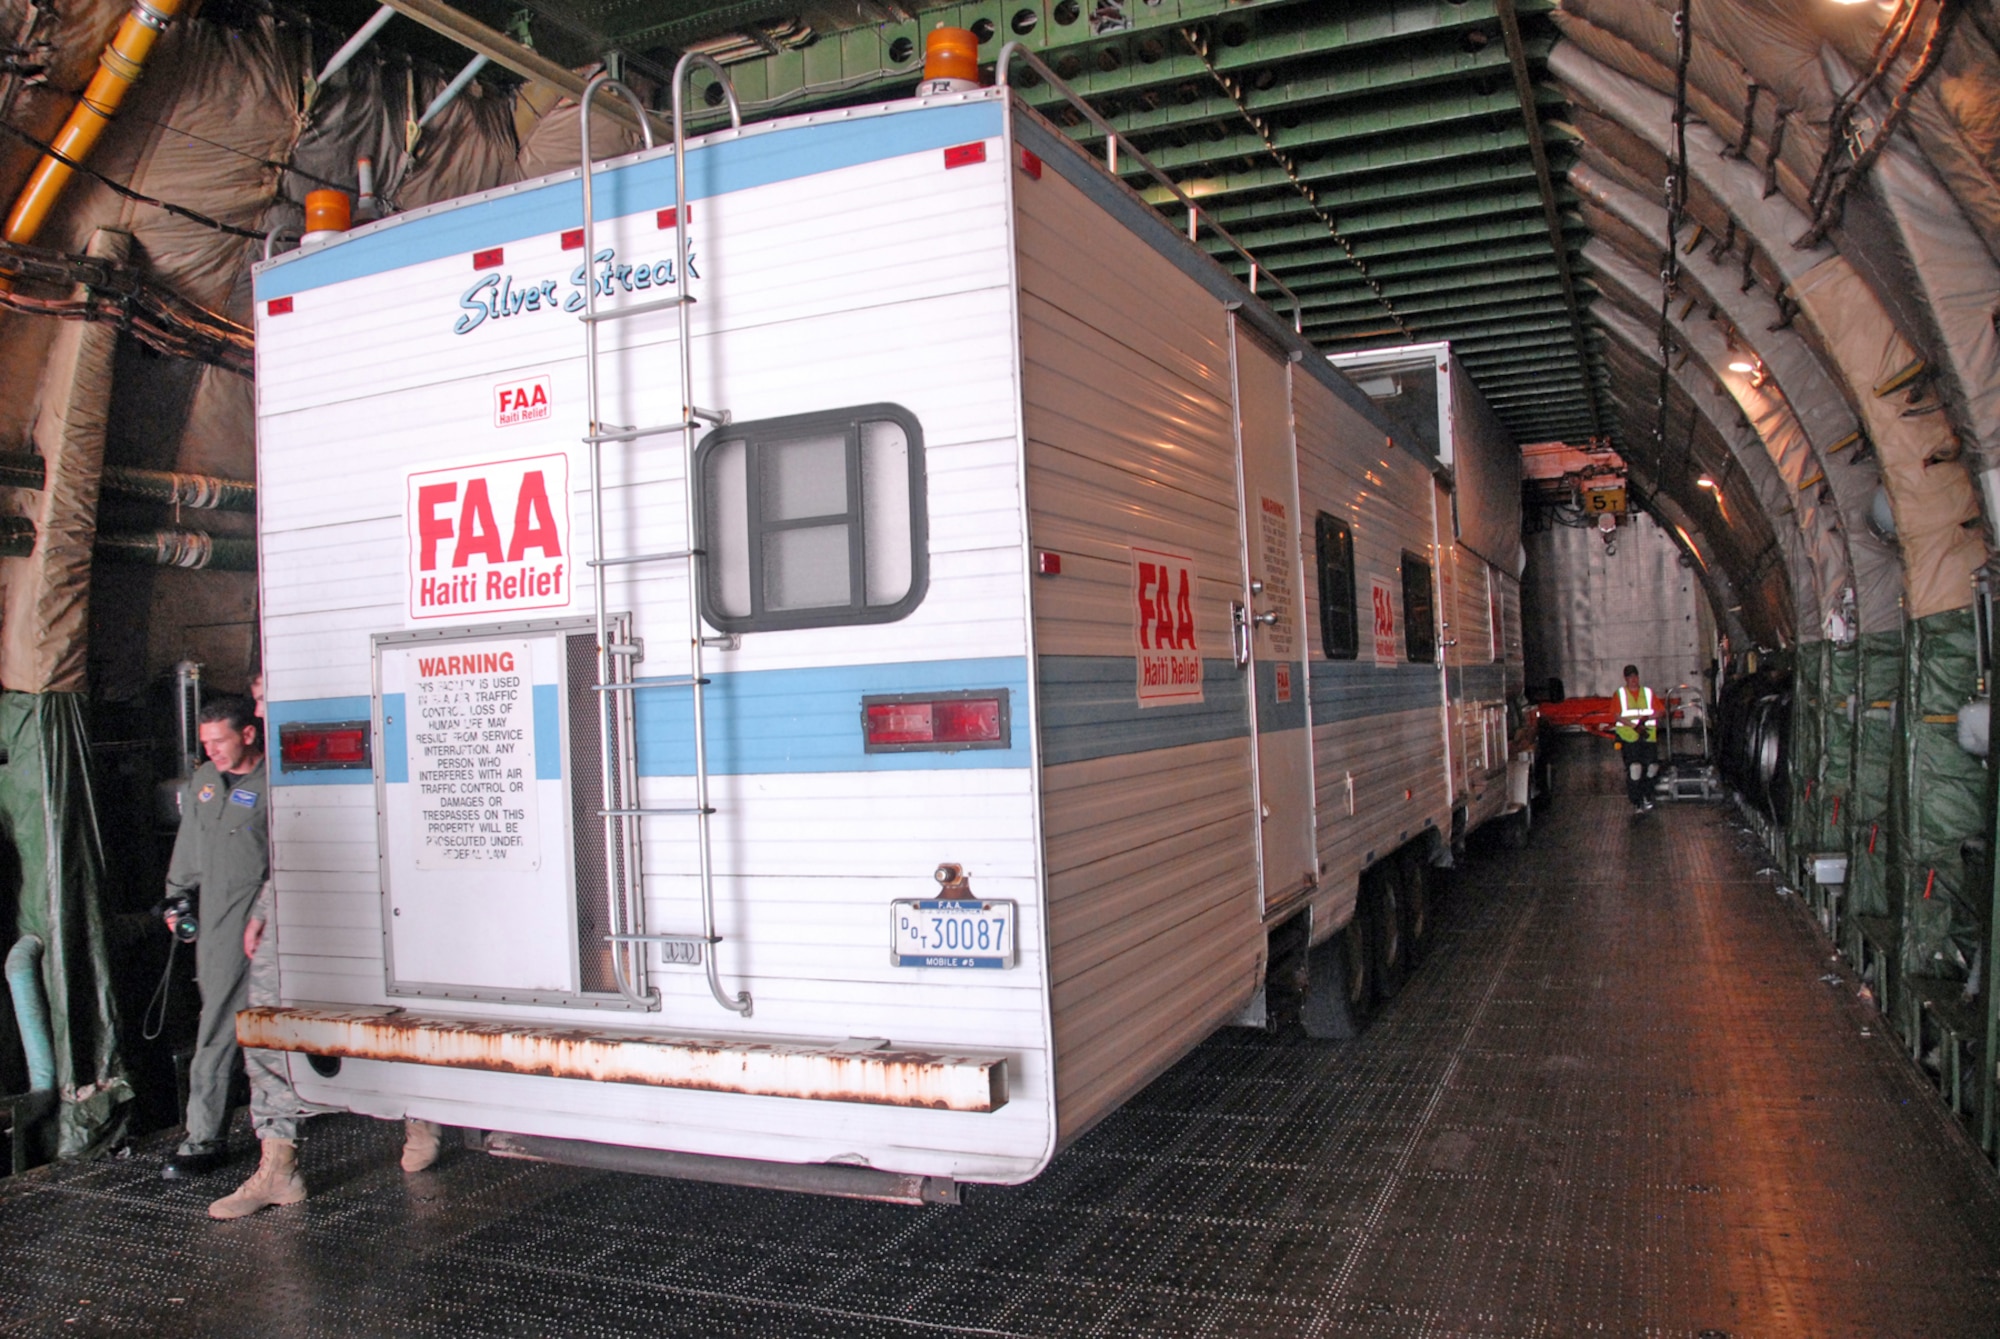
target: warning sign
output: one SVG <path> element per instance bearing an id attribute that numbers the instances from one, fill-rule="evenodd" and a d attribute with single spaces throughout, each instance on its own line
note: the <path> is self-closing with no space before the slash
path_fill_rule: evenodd
<path id="1" fill-rule="evenodd" d="M 566 608 L 573 598 L 569 543 L 568 458 L 559 453 L 413 472 L 407 475 L 408 613 L 411 620 L 463 619 L 486 614 Z"/>
<path id="2" fill-rule="evenodd" d="M 1263 628 L 1270 655 L 1287 660 L 1295 654 L 1291 583 L 1294 561 L 1287 507 L 1280 500 L 1261 496 L 1258 517 L 1263 590 L 1260 602 L 1267 611 L 1277 614 L 1276 621 Z"/>
<path id="3" fill-rule="evenodd" d="M 1203 701 L 1202 661 L 1197 643 L 1194 608 L 1197 586 L 1193 560 L 1185 556 L 1135 548 L 1131 549 L 1133 574 L 1135 644 L 1137 655 L 1137 696 L 1140 707 Z"/>
<path id="4" fill-rule="evenodd" d="M 502 427 L 549 419 L 552 415 L 551 381 L 547 375 L 506 381 L 495 385 L 495 427 Z"/>
<path id="5" fill-rule="evenodd" d="M 422 870 L 464 868 L 536 870 L 540 862 L 532 683 L 528 642 L 483 642 L 416 652 L 410 656 L 411 681 L 407 695 L 409 776 L 416 795 L 416 867 Z"/>
<path id="6" fill-rule="evenodd" d="M 1371 577 L 1372 597 L 1374 659 L 1377 666 L 1393 666 L 1401 661 L 1397 638 L 1395 593 L 1390 584 L 1378 577 Z"/>

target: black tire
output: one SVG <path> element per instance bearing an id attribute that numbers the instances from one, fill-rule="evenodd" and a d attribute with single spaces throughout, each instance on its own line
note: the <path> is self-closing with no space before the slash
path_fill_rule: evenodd
<path id="1" fill-rule="evenodd" d="M 1522 850 L 1528 846 L 1533 824 L 1533 807 L 1532 802 L 1516 812 L 1501 819 L 1500 836 L 1501 845 L 1507 850 Z"/>
<path id="2" fill-rule="evenodd" d="M 1320 1040 L 1351 1040 L 1363 1031 L 1375 1013 L 1375 993 L 1371 958 L 1362 921 L 1358 917 L 1339 932 L 1312 950 L 1308 958 L 1308 983 L 1300 1011 L 1300 1026 L 1308 1037 Z"/>
<path id="3" fill-rule="evenodd" d="M 1399 863 L 1403 895 L 1400 901 L 1405 952 L 1409 967 L 1414 968 L 1425 960 L 1431 939 L 1434 922 L 1432 903 L 1433 890 L 1429 867 L 1413 852 Z"/>
<path id="4" fill-rule="evenodd" d="M 1364 902 L 1377 1002 L 1386 1003 L 1399 992 L 1408 971 L 1408 955 L 1401 908 L 1403 899 L 1393 863 L 1385 863 L 1369 878 L 1370 894 Z"/>

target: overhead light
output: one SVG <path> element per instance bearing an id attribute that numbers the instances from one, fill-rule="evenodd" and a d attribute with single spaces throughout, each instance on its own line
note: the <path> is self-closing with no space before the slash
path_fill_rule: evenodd
<path id="1" fill-rule="evenodd" d="M 1711 477 L 1704 474 L 1695 481 L 1697 486 L 1701 488 L 1714 490 L 1717 486 L 1716 481 Z"/>
<path id="2" fill-rule="evenodd" d="M 1753 362 L 1739 357 L 1728 364 L 1730 370 L 1738 373 L 1747 374 L 1754 373 L 1757 369 L 1757 365 Z"/>

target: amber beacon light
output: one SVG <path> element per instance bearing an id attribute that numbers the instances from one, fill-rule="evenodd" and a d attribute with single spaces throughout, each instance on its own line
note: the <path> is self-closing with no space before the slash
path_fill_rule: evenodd
<path id="1" fill-rule="evenodd" d="M 919 95 L 968 91 L 980 87 L 977 52 L 979 38 L 969 30 L 940 24 L 926 35 L 925 48 L 924 77 L 917 90 Z"/>
<path id="2" fill-rule="evenodd" d="M 337 189 L 317 189 L 307 193 L 304 201 L 305 229 L 304 242 L 327 240 L 348 230 L 351 225 L 351 205 L 347 193 Z"/>

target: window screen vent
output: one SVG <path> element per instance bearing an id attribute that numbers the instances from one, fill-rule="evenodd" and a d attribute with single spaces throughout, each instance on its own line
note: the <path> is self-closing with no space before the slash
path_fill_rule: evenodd
<path id="1" fill-rule="evenodd" d="M 742 632 L 894 621 L 920 604 L 927 586 L 927 526 L 921 429 L 912 415 L 896 405 L 876 404 L 844 410 L 724 426 L 707 435 L 695 456 L 705 573 L 701 595 L 703 616 L 719 630 Z"/>

